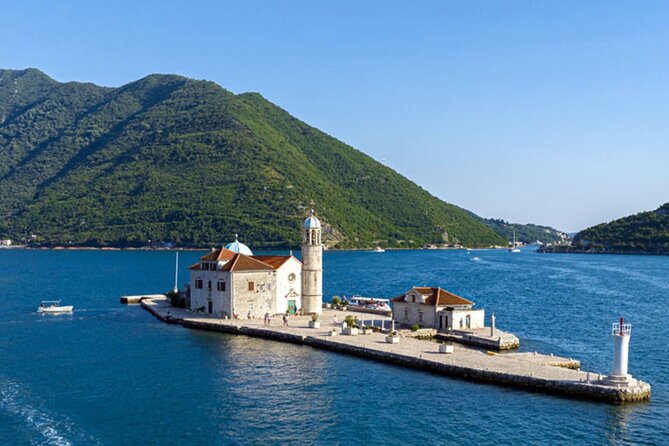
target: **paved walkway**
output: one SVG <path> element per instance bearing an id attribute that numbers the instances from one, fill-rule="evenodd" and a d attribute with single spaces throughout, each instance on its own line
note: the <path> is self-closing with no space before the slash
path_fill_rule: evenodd
<path id="1" fill-rule="evenodd" d="M 403 337 L 398 345 L 385 342 L 386 334 L 376 333 L 354 336 L 330 336 L 335 314 L 340 324 L 349 313 L 365 321 L 376 320 L 375 325 L 389 327 L 389 317 L 325 309 L 320 319 L 322 326 L 318 329 L 308 328 L 310 316 L 289 316 L 289 326 L 283 326 L 281 316 L 273 318 L 270 327 L 264 326 L 262 319 L 239 320 L 226 320 L 210 317 L 171 307 L 165 299 L 144 299 L 143 306 L 163 320 L 169 314 L 172 321 L 205 329 L 225 328 L 230 330 L 247 329 L 239 334 L 272 337 L 282 334 L 315 346 L 410 365 L 457 376 L 556 393 L 572 394 L 576 396 L 615 401 L 619 402 L 648 399 L 650 395 L 650 385 L 636 380 L 635 385 L 617 390 L 600 382 L 598 373 L 575 370 L 580 365 L 578 360 L 528 352 L 494 353 L 455 344 L 453 354 L 440 353 L 438 342 Z"/>

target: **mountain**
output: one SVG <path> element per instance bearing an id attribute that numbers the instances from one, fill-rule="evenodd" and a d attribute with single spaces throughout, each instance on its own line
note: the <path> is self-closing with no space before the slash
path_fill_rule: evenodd
<path id="1" fill-rule="evenodd" d="M 608 223 L 600 224 L 584 230 L 575 235 L 570 245 L 556 246 L 544 249 L 545 252 L 573 252 L 596 253 L 632 253 L 655 254 L 669 254 L 669 202 L 654 211 L 644 212 L 618 219 Z"/>
<path id="2" fill-rule="evenodd" d="M 183 246 L 209 246 L 230 240 L 235 232 L 244 241 L 256 247 L 293 246 L 300 244 L 298 226 L 313 206 L 325 224 L 325 243 L 342 248 L 381 245 L 392 247 L 418 247 L 427 243 L 484 246 L 504 244 L 504 239 L 463 210 L 437 198 L 393 170 L 353 148 L 295 118 L 257 93 L 233 94 L 214 83 L 172 75 L 152 75 L 115 89 L 82 82 L 59 83 L 36 69 L 0 71 L 0 234 L 17 240 L 29 238 L 42 245 L 140 246 L 152 241 L 171 241 Z"/>
<path id="3" fill-rule="evenodd" d="M 538 241 L 544 244 L 553 243 L 562 243 L 570 241 L 570 236 L 563 232 L 548 226 L 544 226 L 533 224 L 527 224 L 511 223 L 501 219 L 483 218 L 479 217 L 484 224 L 508 240 L 512 240 L 514 229 L 516 233 L 516 240 L 526 244 L 531 244 Z"/>

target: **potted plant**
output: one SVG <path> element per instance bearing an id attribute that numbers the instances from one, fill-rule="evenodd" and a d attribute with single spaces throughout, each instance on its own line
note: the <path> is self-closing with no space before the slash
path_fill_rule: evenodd
<path id="1" fill-rule="evenodd" d="M 320 326 L 319 315 L 315 313 L 312 313 L 311 317 L 311 321 L 309 321 L 309 325 L 308 323 L 309 328 L 320 328 Z"/>
<path id="2" fill-rule="evenodd" d="M 400 337 L 398 332 L 396 331 L 392 331 L 387 337 L 386 335 L 385 341 L 388 343 L 394 344 L 398 344 L 400 341 Z"/>
<path id="3" fill-rule="evenodd" d="M 393 319 L 391 322 L 391 327 L 388 336 L 385 337 L 385 341 L 388 343 L 394 344 L 398 344 L 400 342 L 400 338 L 399 334 L 395 328 L 395 322 Z"/>
<path id="4" fill-rule="evenodd" d="M 358 335 L 358 326 L 357 328 L 358 321 L 357 317 L 352 315 L 348 315 L 344 320 L 344 325 L 342 333 L 346 335 Z"/>
<path id="5" fill-rule="evenodd" d="M 341 298 L 338 296 L 334 296 L 332 299 L 331 303 L 334 308 L 338 308 L 341 304 Z"/>

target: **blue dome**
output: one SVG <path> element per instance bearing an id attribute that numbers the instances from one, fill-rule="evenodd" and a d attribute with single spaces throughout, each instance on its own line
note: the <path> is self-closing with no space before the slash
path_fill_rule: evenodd
<path id="1" fill-rule="evenodd" d="M 319 220 L 319 219 L 314 216 L 314 211 L 312 210 L 310 216 L 304 221 L 303 228 L 306 229 L 319 229 L 321 228 L 321 224 Z"/>
<path id="2" fill-rule="evenodd" d="M 246 245 L 238 241 L 238 237 L 236 233 L 235 235 L 235 241 L 226 245 L 225 248 L 231 251 L 236 253 L 240 253 L 246 255 L 251 256 L 254 254 L 253 253 L 250 248 Z"/>

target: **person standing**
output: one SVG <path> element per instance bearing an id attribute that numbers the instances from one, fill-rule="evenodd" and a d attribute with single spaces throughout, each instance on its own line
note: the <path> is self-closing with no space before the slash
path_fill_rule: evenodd
<path id="1" fill-rule="evenodd" d="M 288 313 L 285 313 L 283 316 L 283 326 L 288 326 Z"/>

